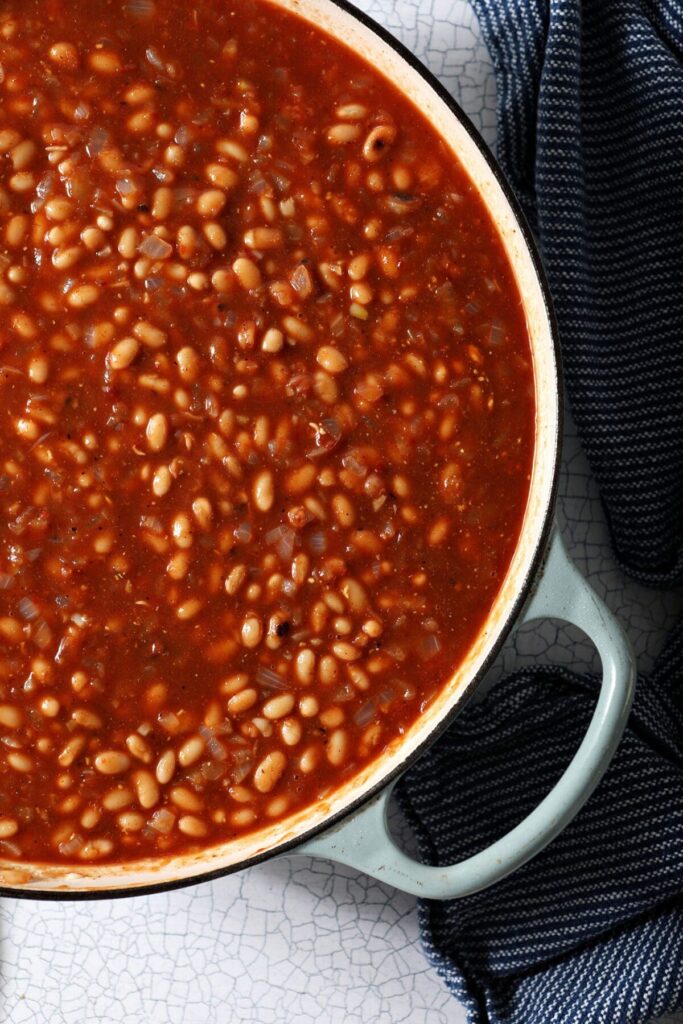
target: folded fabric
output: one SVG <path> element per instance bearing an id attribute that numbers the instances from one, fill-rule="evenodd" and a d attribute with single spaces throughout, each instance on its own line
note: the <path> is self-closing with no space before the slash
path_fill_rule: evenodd
<path id="1" fill-rule="evenodd" d="M 680 0 L 472 0 L 496 70 L 498 97 L 498 155 L 539 237 L 557 311 L 568 391 L 572 409 L 607 511 L 616 552 L 624 568 L 642 582 L 669 586 L 683 581 L 683 265 L 681 241 L 683 232 L 683 11 Z"/>
<path id="2" fill-rule="evenodd" d="M 643 582 L 665 586 L 683 582 L 683 260 L 683 11 L 679 0 L 473 0 L 496 69 L 498 92 L 498 155 L 540 240 L 556 306 L 568 390 L 573 412 L 603 496 L 617 556 L 626 570 Z M 492 889 L 451 903 L 420 903 L 420 923 L 427 954 L 467 1009 L 470 1024 L 643 1024 L 654 1015 L 683 1006 L 683 623 L 650 680 L 641 680 L 627 732 L 609 772 L 579 816 L 541 855 Z M 469 708 L 401 783 L 398 792 L 427 862 L 444 865 L 469 856 L 517 824 L 555 782 L 579 743 L 597 696 L 597 681 L 538 666 L 505 679 L 480 705 Z"/>
<path id="3" fill-rule="evenodd" d="M 628 728 L 609 772 L 575 820 L 546 850 L 503 882 L 467 898 L 448 902 L 419 902 L 420 924 L 427 956 L 467 1009 L 469 1024 L 640 1024 L 683 1005 L 683 623 L 677 630 L 651 678 L 640 683 Z M 430 753 L 405 778 L 398 789 L 400 802 L 418 837 L 422 860 L 435 865 L 453 863 L 474 853 L 516 825 L 556 781 L 579 744 L 597 697 L 598 681 L 563 671 L 534 666 L 504 680 L 479 704 L 468 707 Z"/>

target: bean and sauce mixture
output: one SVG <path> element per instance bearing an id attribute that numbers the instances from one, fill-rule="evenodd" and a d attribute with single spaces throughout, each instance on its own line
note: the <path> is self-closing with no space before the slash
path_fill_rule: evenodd
<path id="1" fill-rule="evenodd" d="M 470 181 L 453 155 L 410 101 L 352 53 L 302 20 L 259 0 L 5 0 L 0 11 L 0 856 L 14 861 L 86 863 L 164 855 L 232 839 L 325 798 L 405 732 L 449 679 L 482 627 L 515 548 L 527 498 L 533 449 L 534 411 L 531 355 L 521 302 L 500 239 Z"/>

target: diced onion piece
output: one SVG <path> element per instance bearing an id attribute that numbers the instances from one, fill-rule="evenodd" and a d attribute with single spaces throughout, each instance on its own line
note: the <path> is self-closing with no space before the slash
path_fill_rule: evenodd
<path id="1" fill-rule="evenodd" d="M 360 726 L 366 725 L 376 717 L 377 710 L 373 700 L 368 700 L 362 705 L 354 715 L 353 718 L 354 723 Z"/>
<path id="2" fill-rule="evenodd" d="M 342 465 L 356 475 L 362 478 L 366 476 L 368 471 L 367 467 L 360 462 L 358 460 L 353 450 L 347 452 L 342 459 Z"/>
<path id="3" fill-rule="evenodd" d="M 499 346 L 504 340 L 505 335 L 503 327 L 500 321 L 494 320 L 491 324 L 489 334 L 489 343 L 495 347 Z"/>
<path id="4" fill-rule="evenodd" d="M 172 830 L 175 823 L 175 816 L 172 812 L 165 808 L 161 808 L 154 813 L 150 819 L 150 827 L 161 834 L 168 834 Z"/>
<path id="5" fill-rule="evenodd" d="M 279 525 L 265 535 L 266 543 L 274 545 L 278 554 L 283 561 L 289 561 L 293 553 L 296 536 L 295 531 L 290 527 L 283 525 Z"/>
<path id="6" fill-rule="evenodd" d="M 52 639 L 52 631 L 47 622 L 43 619 L 38 619 L 32 633 L 32 641 L 41 649 L 45 649 L 50 643 Z"/>
<path id="7" fill-rule="evenodd" d="M 131 194 L 137 190 L 137 187 L 133 181 L 127 178 L 117 180 L 115 187 L 117 191 L 120 195 L 127 195 Z"/>
<path id="8" fill-rule="evenodd" d="M 234 532 L 235 540 L 242 543 L 248 543 L 252 537 L 252 527 L 247 521 L 238 525 Z"/>
<path id="9" fill-rule="evenodd" d="M 21 616 L 26 620 L 31 621 L 37 618 L 39 614 L 39 610 L 33 601 L 27 597 L 23 597 L 18 604 L 18 609 Z"/>
<path id="10" fill-rule="evenodd" d="M 311 551 L 315 554 L 323 554 L 327 547 L 327 539 L 325 531 L 321 529 L 314 529 L 316 530 L 311 530 L 308 536 L 308 544 Z"/>
<path id="11" fill-rule="evenodd" d="M 162 712 L 158 717 L 159 723 L 164 730 L 172 734 L 178 731 L 180 725 L 180 721 L 178 717 L 174 712 L 169 711 L 167 712 Z"/>
<path id="12" fill-rule="evenodd" d="M 109 133 L 101 126 L 95 126 L 90 134 L 88 141 L 85 148 L 88 155 L 91 158 L 99 154 L 106 146 L 109 140 Z"/>
<path id="13" fill-rule="evenodd" d="M 153 234 L 145 237 L 139 248 L 139 252 L 152 259 L 166 259 L 172 254 L 173 248 L 169 243 Z"/>
<path id="14" fill-rule="evenodd" d="M 58 844 L 59 853 L 66 857 L 70 857 L 78 853 L 84 844 L 83 838 L 78 834 L 73 834 L 69 839 Z"/>
<path id="15" fill-rule="evenodd" d="M 288 689 L 289 684 L 276 672 L 264 665 L 260 665 L 256 671 L 255 676 L 256 682 L 260 685 L 268 689 L 274 689 L 281 690 Z"/>
<path id="16" fill-rule="evenodd" d="M 154 16 L 155 8 L 153 0 L 127 0 L 126 4 L 126 8 L 131 17 L 136 18 L 140 20 L 149 19 Z"/>
<path id="17" fill-rule="evenodd" d="M 231 777 L 234 783 L 239 784 L 251 774 L 253 767 L 253 763 L 251 759 L 238 763 L 231 771 Z"/>
<path id="18" fill-rule="evenodd" d="M 442 645 L 439 639 L 434 633 L 430 633 L 419 642 L 418 649 L 419 656 L 424 660 L 428 660 L 437 655 L 441 650 Z"/>
<path id="19" fill-rule="evenodd" d="M 157 51 L 153 47 L 149 47 L 146 51 L 146 57 L 149 63 L 159 71 L 165 71 L 165 66 L 163 60 Z"/>

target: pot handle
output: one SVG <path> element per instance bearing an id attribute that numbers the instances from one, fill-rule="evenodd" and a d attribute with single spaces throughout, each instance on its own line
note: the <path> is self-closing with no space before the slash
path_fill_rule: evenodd
<path id="1" fill-rule="evenodd" d="M 597 704 L 584 739 L 565 772 L 543 801 L 517 826 L 487 848 L 457 864 L 437 868 L 417 862 L 397 847 L 387 825 L 387 810 L 393 783 L 345 820 L 297 848 L 295 853 L 324 857 L 352 867 L 408 893 L 431 899 L 449 899 L 468 895 L 498 882 L 543 849 L 574 817 L 595 788 L 609 764 L 623 732 L 633 698 L 636 673 L 634 656 L 629 641 L 613 615 L 572 563 L 555 528 L 538 584 L 521 616 L 520 623 L 549 617 L 575 624 L 594 642 L 602 662 L 602 683 Z"/>

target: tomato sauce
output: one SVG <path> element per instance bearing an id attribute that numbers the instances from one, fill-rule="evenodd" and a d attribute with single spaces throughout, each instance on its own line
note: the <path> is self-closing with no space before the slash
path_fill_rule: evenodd
<path id="1" fill-rule="evenodd" d="M 407 97 L 356 56 L 310 24 L 265 2 L 249 0 L 6 0 L 0 20 L 0 855 L 10 860 L 89 863 L 162 855 L 230 840 L 312 804 L 357 773 L 414 723 L 459 665 L 482 627 L 515 550 L 528 494 L 534 439 L 533 361 L 520 297 L 497 230 L 457 159 Z"/>

